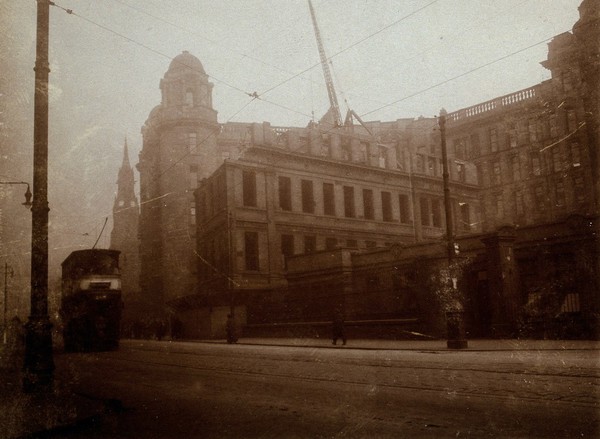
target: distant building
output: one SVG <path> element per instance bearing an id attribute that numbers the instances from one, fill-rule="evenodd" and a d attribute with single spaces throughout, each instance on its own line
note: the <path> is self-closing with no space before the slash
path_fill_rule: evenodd
<path id="1" fill-rule="evenodd" d="M 423 311 L 428 305 L 415 296 L 428 282 L 409 271 L 434 272 L 444 258 L 445 232 L 440 135 L 435 117 L 331 126 L 325 118 L 306 127 L 274 127 L 267 123 L 218 123 L 212 104 L 212 86 L 199 60 L 185 51 L 174 59 L 161 82 L 162 102 L 150 114 L 142 130 L 144 141 L 139 163 L 141 200 L 140 233 L 141 285 L 143 297 L 177 317 L 184 337 L 222 337 L 227 312 L 235 312 L 237 320 L 250 328 L 284 322 L 293 324 L 327 320 L 340 305 L 349 317 L 362 321 L 378 320 L 431 322 Z M 468 291 L 471 333 L 486 336 L 515 335 L 524 310 L 548 295 L 543 281 L 551 282 L 555 310 L 592 322 L 599 306 L 592 291 L 597 291 L 599 187 L 598 178 L 598 2 L 584 0 L 580 7 L 580 18 L 572 33 L 559 34 L 549 45 L 548 59 L 542 63 L 553 75 L 547 82 L 446 115 L 451 206 L 456 242 L 466 246 L 470 264 L 460 282 Z M 563 261 L 570 273 L 581 272 L 591 290 L 559 275 Z M 397 273 L 384 283 L 377 272 Z"/>
<path id="2" fill-rule="evenodd" d="M 134 187 L 135 182 L 133 169 L 130 164 L 127 143 L 125 139 L 122 164 L 118 174 L 117 185 L 117 193 L 113 207 L 113 229 L 111 234 L 110 249 L 120 250 L 120 264 L 123 300 L 125 304 L 125 316 L 132 312 L 135 307 L 137 302 L 141 300 L 139 283 L 140 277 L 139 250 L 138 226 L 139 218 L 139 206 Z"/>

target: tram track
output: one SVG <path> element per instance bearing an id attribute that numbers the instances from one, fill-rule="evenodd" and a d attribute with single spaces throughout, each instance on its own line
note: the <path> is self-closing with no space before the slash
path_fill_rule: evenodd
<path id="1" fill-rule="evenodd" d="M 99 360 L 125 362 L 139 367 L 150 368 L 156 367 L 173 368 L 190 372 L 206 372 L 223 376 L 238 376 L 251 377 L 268 382 L 275 380 L 293 380 L 301 382 L 322 383 L 334 382 L 346 386 L 365 386 L 394 391 L 399 390 L 440 393 L 450 397 L 462 396 L 501 400 L 516 400 L 543 403 L 567 404 L 590 408 L 598 408 L 597 399 L 590 396 L 578 394 L 566 395 L 555 392 L 534 390 L 528 387 L 538 376 L 542 379 L 560 378 L 565 379 L 565 375 L 531 373 L 524 373 L 520 371 L 500 371 L 477 368 L 416 366 L 418 365 L 379 364 L 375 362 L 340 359 L 316 362 L 309 358 L 285 358 L 277 356 L 259 357 L 255 355 L 235 355 L 236 366 L 232 366 L 232 356 L 223 354 L 168 351 L 171 362 L 147 357 L 141 358 L 131 357 L 131 353 L 154 353 L 158 355 L 167 353 L 160 350 L 129 347 L 125 356 L 117 352 L 104 353 L 95 357 L 95 363 Z M 481 380 L 497 383 L 496 388 L 480 388 L 472 384 L 476 376 Z M 436 374 L 433 381 L 437 380 L 445 384 L 423 383 L 419 377 L 431 378 L 431 373 Z M 266 371 L 263 369 L 275 369 L 273 362 L 280 366 L 285 364 L 287 369 Z M 204 365 L 197 363 L 205 360 L 218 362 L 218 364 Z M 315 367 L 310 373 L 306 373 L 306 363 L 310 363 Z M 364 373 L 360 368 L 376 369 L 375 373 Z M 339 370 L 338 366 L 347 373 L 331 373 L 332 368 Z M 382 373 L 384 368 L 398 371 L 394 373 Z M 491 375 L 504 377 L 499 379 L 490 379 Z M 399 378 L 397 383 L 395 378 L 390 382 L 391 375 Z M 578 375 L 573 377 L 577 379 L 585 378 Z M 343 367 L 356 368 L 351 371 Z M 520 381 L 520 376 L 524 376 L 524 382 Z M 360 380 L 356 375 L 366 377 Z M 293 367 L 299 363 L 304 363 L 298 367 Z M 415 385 L 409 381 L 420 383 Z M 261 362 L 252 364 L 248 362 Z"/>

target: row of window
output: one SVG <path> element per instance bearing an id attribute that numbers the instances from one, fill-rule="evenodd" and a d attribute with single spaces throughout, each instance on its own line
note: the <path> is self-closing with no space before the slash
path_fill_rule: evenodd
<path id="1" fill-rule="evenodd" d="M 303 179 L 300 181 L 301 209 L 304 213 L 315 213 L 317 202 L 315 195 L 314 181 Z M 243 171 L 243 206 L 257 207 L 256 173 L 252 171 Z M 292 181 L 290 177 L 278 176 L 278 192 L 279 208 L 283 211 L 292 211 Z M 335 187 L 333 183 L 323 182 L 322 187 L 322 201 L 323 214 L 329 216 L 337 216 Z M 343 198 L 343 212 L 338 212 L 347 218 L 354 218 L 358 215 L 355 203 L 355 188 L 351 186 L 343 186 L 342 190 Z M 375 197 L 376 193 L 371 189 L 362 189 L 362 211 L 364 219 L 376 220 Z M 392 193 L 388 191 L 379 191 L 379 199 L 381 206 L 381 218 L 376 219 L 390 222 L 395 221 L 393 213 L 393 200 Z M 410 200 L 408 194 L 399 194 L 397 198 L 399 210 L 399 222 L 407 224 L 411 222 Z"/>
<path id="2" fill-rule="evenodd" d="M 549 150 L 548 165 L 552 172 L 560 172 L 571 167 L 577 168 L 581 166 L 581 151 L 580 144 L 576 141 L 570 143 L 569 148 L 569 160 L 566 160 L 561 150 L 560 145 L 555 145 Z M 502 161 L 498 159 L 493 161 L 489 165 L 489 174 L 485 173 L 485 168 L 481 165 L 477 166 L 480 185 L 499 185 L 503 183 L 502 174 Z M 509 167 L 509 172 L 512 182 L 518 182 L 523 178 L 521 157 L 518 153 L 509 157 L 508 165 Z M 542 175 L 542 156 L 539 151 L 529 152 L 529 165 L 532 176 L 538 176 Z"/>
<path id="3" fill-rule="evenodd" d="M 529 144 L 533 144 L 558 138 L 559 134 L 559 115 L 553 114 L 548 117 L 542 118 L 531 118 L 522 122 L 508 122 L 505 131 L 506 149 L 510 149 Z M 459 159 L 467 159 L 479 157 L 482 153 L 482 148 L 479 133 L 473 133 L 470 135 L 453 139 L 452 144 L 454 152 L 454 156 Z M 487 130 L 488 150 L 492 153 L 499 151 L 502 147 L 501 137 L 499 128 L 490 126 Z M 567 109 L 564 113 L 564 125 L 567 133 L 574 133 L 578 128 L 578 124 L 576 111 L 572 109 Z"/>
<path id="4" fill-rule="evenodd" d="M 532 213 L 543 213 L 549 206 L 551 201 L 550 196 L 544 185 L 538 185 L 532 188 L 530 196 L 530 202 L 527 202 L 527 191 L 524 189 L 515 190 L 512 197 L 513 208 L 514 214 L 518 217 L 526 216 L 528 205 Z M 554 182 L 553 193 L 553 198 L 554 206 L 560 208 L 566 207 L 567 203 L 567 185 L 564 179 L 559 179 Z M 573 201 L 577 204 L 582 204 L 586 202 L 586 191 L 584 179 L 580 176 L 576 176 L 572 181 Z M 493 201 L 496 218 L 501 218 L 510 213 L 505 210 L 505 203 L 511 201 L 506 199 L 506 195 L 500 194 L 496 194 Z"/>
<path id="5" fill-rule="evenodd" d="M 244 254 L 245 270 L 252 271 L 260 271 L 260 261 L 259 257 L 260 251 L 258 232 L 248 231 L 244 233 Z M 312 254 L 319 250 L 333 250 L 341 246 L 345 246 L 351 248 L 358 248 L 359 242 L 354 239 L 349 239 L 343 240 L 332 237 L 326 237 L 324 243 L 324 248 L 317 250 L 317 239 L 316 235 L 306 235 L 302 237 L 303 254 Z M 291 234 L 281 234 L 281 254 L 283 258 L 285 268 L 287 268 L 287 259 L 296 254 L 295 245 L 295 236 Z M 363 245 L 367 248 L 377 248 L 377 241 L 366 240 Z M 393 244 L 386 241 L 385 246 L 390 246 Z"/>

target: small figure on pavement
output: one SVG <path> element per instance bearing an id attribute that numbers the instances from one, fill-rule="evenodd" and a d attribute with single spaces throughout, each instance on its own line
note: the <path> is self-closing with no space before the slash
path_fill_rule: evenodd
<path id="1" fill-rule="evenodd" d="M 231 344 L 232 343 L 236 343 L 238 340 L 236 332 L 235 323 L 235 322 L 234 318 L 232 314 L 228 314 L 227 318 L 226 327 L 226 333 L 227 343 Z"/>
<path id="2" fill-rule="evenodd" d="M 338 338 L 339 340 L 340 338 L 345 346 L 347 341 L 345 333 L 343 313 L 339 310 L 337 310 L 334 315 L 332 326 L 333 339 L 332 344 L 336 346 Z"/>

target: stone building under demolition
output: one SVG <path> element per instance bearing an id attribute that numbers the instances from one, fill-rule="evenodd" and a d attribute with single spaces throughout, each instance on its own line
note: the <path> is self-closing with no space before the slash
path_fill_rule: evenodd
<path id="1" fill-rule="evenodd" d="M 225 316 L 232 311 L 247 333 L 319 333 L 339 308 L 355 332 L 376 335 L 420 333 L 440 337 L 445 295 L 436 280 L 443 271 L 446 243 L 440 134 L 437 119 L 425 118 L 333 126 L 325 120 L 302 127 L 274 127 L 267 123 L 218 123 L 212 104 L 212 86 L 199 60 L 185 51 L 173 60 L 160 84 L 163 101 L 151 112 L 142 130 L 144 142 L 137 169 L 140 173 L 140 282 L 142 299 L 173 318 L 185 338 L 223 337 Z M 467 318 L 467 329 L 472 336 L 552 335 L 557 336 L 593 336 L 597 335 L 598 295 L 598 137 L 598 3 L 585 0 L 580 7 L 580 18 L 572 32 L 559 35 L 550 42 L 548 58 L 543 64 L 553 75 L 547 82 L 446 115 L 451 207 L 460 271 L 453 274 Z"/>

